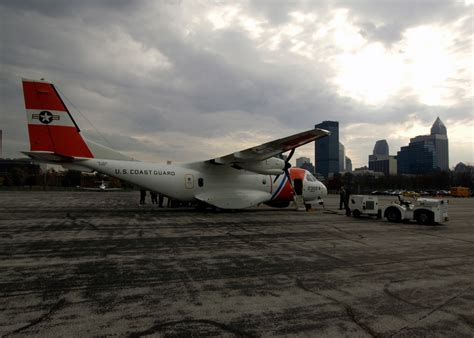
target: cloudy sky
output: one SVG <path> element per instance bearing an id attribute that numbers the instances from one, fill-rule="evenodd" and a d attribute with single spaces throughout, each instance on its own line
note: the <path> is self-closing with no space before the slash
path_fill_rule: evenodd
<path id="1" fill-rule="evenodd" d="M 4 157 L 19 157 L 19 151 L 29 149 L 21 84 L 21 78 L 44 78 L 56 84 L 70 104 L 70 108 L 86 136 L 143 160 L 184 162 L 212 158 L 311 128 L 323 120 L 340 121 L 340 137 L 355 167 L 366 165 L 376 140 L 386 138 L 393 155 L 414 136 L 427 133 L 438 115 L 447 126 L 450 145 L 450 167 L 461 161 L 474 164 L 473 138 L 474 130 L 473 94 L 473 1 L 422 0 L 354 1 L 189 1 L 173 0 L 151 1 L 57 1 L 53 0 L 31 1 L 2 0 L 0 4 L 0 85 L 1 95 L 0 110 Z M 294 157 L 307 156 L 314 160 L 314 144 L 299 149 Z"/>

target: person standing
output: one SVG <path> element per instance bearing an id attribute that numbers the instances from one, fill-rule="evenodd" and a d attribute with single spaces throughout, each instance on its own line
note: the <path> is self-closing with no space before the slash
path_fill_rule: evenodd
<path id="1" fill-rule="evenodd" d="M 146 194 L 146 190 L 142 188 L 140 190 L 140 205 L 144 205 L 145 203 Z"/>
<path id="2" fill-rule="evenodd" d="M 350 216 L 351 214 L 351 212 L 349 204 L 351 192 L 349 188 L 348 187 L 345 191 L 345 204 L 346 216 Z"/>
<path id="3" fill-rule="evenodd" d="M 346 208 L 346 191 L 344 187 L 345 186 L 341 186 L 339 193 L 340 195 L 339 206 L 339 210 L 342 210 Z"/>
<path id="4" fill-rule="evenodd" d="M 152 204 L 158 204 L 157 197 L 157 193 L 153 191 L 150 191 L 150 193 Z"/>

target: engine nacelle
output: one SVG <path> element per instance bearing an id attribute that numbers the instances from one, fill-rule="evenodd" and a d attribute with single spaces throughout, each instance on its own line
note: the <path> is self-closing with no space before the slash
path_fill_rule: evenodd
<path id="1" fill-rule="evenodd" d="M 251 162 L 239 163 L 238 166 L 239 167 L 246 170 L 265 175 L 279 175 L 283 174 L 283 170 L 285 167 L 285 161 L 281 159 L 274 157 L 261 161 L 255 162 Z"/>

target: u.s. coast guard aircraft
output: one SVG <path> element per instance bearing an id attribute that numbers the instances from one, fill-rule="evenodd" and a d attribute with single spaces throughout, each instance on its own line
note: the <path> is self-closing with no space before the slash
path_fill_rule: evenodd
<path id="1" fill-rule="evenodd" d="M 290 168 L 289 161 L 296 148 L 329 134 L 329 132 L 321 129 L 313 129 L 220 157 L 204 161 L 177 165 L 171 165 L 137 161 L 116 151 L 83 138 L 79 128 L 55 87 L 51 82 L 23 79 L 23 88 L 31 151 L 24 153 L 35 160 L 50 163 L 59 164 L 66 168 L 84 171 L 95 171 L 124 180 L 180 201 L 196 201 L 223 209 L 242 209 L 263 203 L 277 207 L 284 207 L 294 200 L 307 204 L 322 199 L 327 193 L 326 187 L 306 170 L 298 168 Z M 285 160 L 275 157 L 290 150 L 290 156 Z"/>

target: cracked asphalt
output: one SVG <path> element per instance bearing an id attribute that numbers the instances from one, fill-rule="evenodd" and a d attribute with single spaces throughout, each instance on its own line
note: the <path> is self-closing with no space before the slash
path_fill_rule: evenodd
<path id="1" fill-rule="evenodd" d="M 450 199 L 449 222 L 443 225 L 392 224 L 382 220 L 349 218 L 337 209 L 338 196 L 328 196 L 325 210 L 306 212 L 261 208 L 240 212 L 200 212 L 190 209 L 159 209 L 150 205 L 138 207 L 139 192 L 24 192 L 0 192 L 0 336 L 7 336 L 211 336 L 257 337 L 261 336 L 474 337 L 474 199 Z"/>

